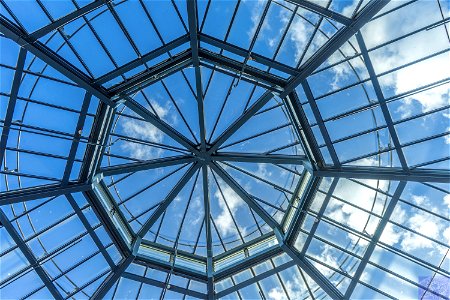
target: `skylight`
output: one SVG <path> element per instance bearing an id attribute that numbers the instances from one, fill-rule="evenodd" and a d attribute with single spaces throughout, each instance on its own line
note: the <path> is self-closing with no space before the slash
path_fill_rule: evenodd
<path id="1" fill-rule="evenodd" d="M 1 134 L 0 235 L 0 298 L 9 299 L 446 299 L 450 298 L 450 122 L 450 48 L 449 5 L 445 0 L 401 1 L 374 0 L 198 1 L 120 1 L 114 0 L 0 1 Z"/>

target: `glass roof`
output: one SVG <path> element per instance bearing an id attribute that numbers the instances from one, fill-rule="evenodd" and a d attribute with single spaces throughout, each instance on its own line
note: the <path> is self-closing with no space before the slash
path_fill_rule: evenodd
<path id="1" fill-rule="evenodd" d="M 450 299 L 450 6 L 447 0 L 291 0 L 253 1 L 172 0 L 18 1 L 0 0 L 0 175 L 0 299 L 432 299 Z"/>

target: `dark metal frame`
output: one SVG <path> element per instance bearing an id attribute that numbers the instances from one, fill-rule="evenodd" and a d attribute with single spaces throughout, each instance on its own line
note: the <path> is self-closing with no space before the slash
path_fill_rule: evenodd
<path id="1" fill-rule="evenodd" d="M 0 204 L 4 205 L 59 195 L 65 195 L 107 260 L 112 270 L 91 298 L 100 300 L 121 276 L 167 289 L 166 283 L 125 272 L 132 262 L 161 269 L 207 283 L 208 294 L 204 294 L 180 287 L 172 287 L 174 291 L 201 298 L 214 299 L 228 294 L 291 266 L 298 265 L 333 299 L 349 299 L 360 277 L 405 185 L 403 181 L 436 182 L 449 183 L 449 171 L 412 169 L 408 167 L 383 95 L 359 29 L 369 21 L 387 4 L 388 0 L 372 0 L 352 18 L 347 18 L 328 9 L 304 0 L 289 0 L 294 4 L 342 24 L 342 28 L 311 57 L 298 68 L 292 68 L 272 60 L 243 49 L 200 32 L 197 16 L 197 5 L 195 0 L 187 0 L 188 34 L 177 39 L 97 79 L 92 79 L 39 41 L 41 37 L 80 17 L 104 5 L 110 5 L 108 1 L 98 0 L 69 14 L 30 34 L 3 17 L 0 18 L 0 30 L 4 36 L 13 40 L 21 46 L 0 142 L 0 160 L 2 164 L 19 88 L 27 52 L 33 54 L 74 82 L 86 92 L 63 177 L 60 183 L 4 193 L 0 194 Z M 252 162 L 305 165 L 314 177 L 301 204 L 306 207 L 314 196 L 314 191 L 321 177 L 378 179 L 401 181 L 352 281 L 350 287 L 344 295 L 310 262 L 306 260 L 304 251 L 299 252 L 292 246 L 303 219 L 299 208 L 289 231 L 285 233 L 280 225 L 217 163 L 224 161 Z M 343 166 L 337 155 L 306 79 L 355 33 L 372 81 L 402 168 L 384 168 Z M 207 242 L 206 270 L 204 276 L 187 269 L 147 258 L 138 253 L 145 234 L 192 176 L 201 169 L 202 174 Z M 214 272 L 214 258 L 212 254 L 208 183 L 208 168 L 220 177 L 272 228 L 279 245 L 221 272 Z M 91 190 L 101 177 L 180 164 L 193 164 L 129 244 L 123 240 L 97 196 Z M 100 168 L 100 163 L 117 108 L 122 103 L 144 120 L 152 124 L 185 147 L 192 154 Z M 308 150 L 306 156 L 263 154 L 248 154 L 217 152 L 221 145 L 275 96 L 281 98 L 285 103 L 294 128 Z M 200 145 L 195 144 L 131 98 L 130 94 L 150 84 L 191 65 L 195 68 L 195 87 L 200 126 Z M 213 142 L 208 145 L 205 131 L 201 74 L 200 66 L 206 66 L 264 87 L 268 90 Z M 78 207 L 70 193 L 84 192 L 95 211 L 123 256 L 118 265 L 114 264 Z M 216 294 L 214 290 L 214 282 L 255 264 L 261 259 L 271 258 L 284 252 L 293 260 L 275 268 L 270 272 L 256 277 Z M 88 114 L 89 103 L 92 96 L 99 98 L 101 103 L 97 112 L 98 118 L 94 124 L 78 182 L 69 181 L 78 145 L 82 137 L 80 131 Z M 64 299 L 2 211 L 0 209 L 0 220 L 54 297 L 58 299 Z M 322 157 L 295 90 L 300 84 L 303 88 L 333 162 L 333 166 L 327 166 Z M 186 43 L 190 43 L 190 49 L 169 58 L 124 82 L 107 89 L 102 84 Z M 202 42 L 246 58 L 242 63 L 202 48 Z M 258 63 L 290 75 L 288 80 L 257 68 L 245 65 L 250 56 Z M 337 178 L 331 186 L 336 186 Z"/>

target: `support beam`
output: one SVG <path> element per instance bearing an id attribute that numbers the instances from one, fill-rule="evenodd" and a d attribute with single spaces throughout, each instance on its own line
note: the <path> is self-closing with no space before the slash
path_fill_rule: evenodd
<path id="1" fill-rule="evenodd" d="M 319 287 L 326 292 L 331 299 L 343 299 L 343 295 L 315 266 L 298 253 L 298 251 L 291 246 L 287 245 L 284 241 L 283 235 L 279 230 L 274 230 L 281 248 L 303 271 L 316 282 Z"/>
<path id="2" fill-rule="evenodd" d="M 82 135 L 82 131 L 85 123 L 86 117 L 91 100 L 92 95 L 86 91 L 85 95 L 80 113 L 77 124 L 75 130 L 74 135 L 66 164 L 66 166 L 63 174 L 62 183 L 64 185 L 68 183 L 73 166 L 79 143 Z"/>
<path id="3" fill-rule="evenodd" d="M 245 65 L 241 62 L 213 52 L 205 49 L 200 49 L 199 54 L 203 62 L 207 62 L 211 64 L 220 69 L 224 69 L 236 74 L 240 74 L 242 71 L 242 76 L 250 78 L 256 80 L 254 81 L 262 82 L 269 86 L 273 86 L 273 88 L 277 90 L 282 91 L 283 87 L 287 84 L 287 80 L 283 79 L 283 78 L 273 74 L 261 70 L 255 67 L 249 65 Z"/>
<path id="4" fill-rule="evenodd" d="M 394 145 L 400 162 L 403 170 L 407 171 L 409 169 L 397 134 L 394 126 L 393 121 L 384 97 L 383 92 L 380 85 L 370 58 L 368 52 L 366 45 L 360 32 L 356 33 L 356 38 L 359 46 L 372 83 L 385 120 L 389 131 L 390 137 Z"/>
<path id="5" fill-rule="evenodd" d="M 160 47 L 153 50 L 139 58 L 136 59 L 104 75 L 98 78 L 94 82 L 97 84 L 103 84 L 136 68 L 143 65 L 149 61 L 167 53 L 171 51 L 189 41 L 188 35 L 184 35 Z"/>
<path id="6" fill-rule="evenodd" d="M 177 156 L 161 158 L 133 163 L 122 164 L 113 166 L 104 167 L 100 169 L 99 173 L 101 173 L 105 176 L 111 176 L 120 174 L 136 172 L 160 168 L 182 164 L 186 164 L 191 163 L 197 160 L 192 156 L 182 155 L 184 156 Z"/>
<path id="7" fill-rule="evenodd" d="M 198 163 L 194 163 L 174 187 L 166 197 L 162 203 L 161 203 L 147 220 L 137 234 L 137 239 L 135 243 L 140 245 L 141 240 L 152 226 L 158 219 L 167 208 L 173 200 L 179 193 L 187 183 L 192 177 L 199 167 Z"/>
<path id="8" fill-rule="evenodd" d="M 194 144 L 188 139 L 183 135 L 177 131 L 171 126 L 153 114 L 147 109 L 143 106 L 131 98 L 127 97 L 124 105 L 141 117 L 146 121 L 150 123 L 173 139 L 180 144 L 193 153 L 198 154 L 199 152 Z"/>
<path id="9" fill-rule="evenodd" d="M 79 219 L 92 239 L 107 262 L 111 269 L 115 266 L 115 265 L 110 255 L 105 248 L 96 232 L 95 231 L 90 224 L 87 218 L 82 211 L 74 198 L 71 194 L 67 194 L 65 195 L 72 208 L 76 213 Z"/>
<path id="10" fill-rule="evenodd" d="M 109 97 L 105 89 L 92 83 L 92 79 L 66 60 L 43 44 L 35 40 L 28 35 L 16 25 L 12 23 L 8 20 L 0 16 L 0 30 L 6 37 L 11 39 L 59 72 L 95 96 L 108 105 L 114 106 L 114 104 Z"/>
<path id="11" fill-rule="evenodd" d="M 11 89 L 10 96 L 7 107 L 0 140 L 0 166 L 4 166 L 3 163 L 5 155 L 7 143 L 8 138 L 13 117 L 19 89 L 22 78 L 23 71 L 27 52 L 24 48 L 20 48 L 16 66 L 16 70 L 14 76 Z"/>
<path id="12" fill-rule="evenodd" d="M 73 183 L 75 184 L 63 185 L 59 184 L 45 185 L 37 187 L 29 188 L 24 188 L 24 189 L 2 192 L 0 196 L 0 206 L 3 205 L 10 204 L 27 201 L 62 195 L 70 193 L 82 192 L 91 189 L 91 185 L 88 183 Z"/>
<path id="13" fill-rule="evenodd" d="M 231 176 L 221 167 L 216 163 L 213 162 L 209 167 L 215 172 L 223 179 L 244 202 L 263 219 L 265 223 L 273 229 L 279 228 L 279 224 L 275 220 L 266 210 L 247 193 L 243 187 L 239 185 L 235 179 Z"/>
<path id="14" fill-rule="evenodd" d="M 362 258 L 360 263 L 348 287 L 344 296 L 344 299 L 350 299 L 351 296 L 364 270 L 367 265 L 370 258 L 374 251 L 379 239 L 385 228 L 387 224 L 404 189 L 406 185 L 406 182 L 400 181 L 388 205 L 386 210 L 381 219 Z"/>
<path id="15" fill-rule="evenodd" d="M 318 14 L 326 18 L 328 18 L 344 25 L 350 25 L 352 20 L 353 19 L 351 19 L 331 10 L 319 5 L 309 1 L 303 0 L 287 0 L 287 1 L 297 5 L 310 11 Z"/>
<path id="16" fill-rule="evenodd" d="M 313 176 L 324 177 L 351 178 L 358 179 L 388 180 L 399 181 L 427 182 L 450 183 L 450 172 L 445 170 L 438 170 L 416 169 L 406 172 L 401 169 L 397 168 L 366 167 L 348 167 L 344 166 L 339 169 L 329 168 L 323 168 L 313 172 Z"/>
<path id="17" fill-rule="evenodd" d="M 324 164 L 323 158 L 318 146 L 317 141 L 311 129 L 311 127 L 295 90 L 294 89 L 284 100 L 285 106 L 288 113 L 291 119 L 291 122 L 296 130 L 298 135 L 301 139 L 311 162 L 316 164 L 321 168 Z"/>
<path id="18" fill-rule="evenodd" d="M 151 278 L 140 276 L 132 273 L 126 272 L 125 271 L 121 277 L 125 278 L 150 285 L 161 288 L 162 289 L 166 287 L 166 283 Z M 207 295 L 202 293 L 185 288 L 175 285 L 171 284 L 169 289 L 168 290 L 185 295 L 190 296 L 197 299 L 207 299 Z"/>
<path id="19" fill-rule="evenodd" d="M 335 167 L 340 167 L 341 164 L 335 150 L 327 129 L 325 125 L 319 109 L 313 96 L 313 94 L 307 81 L 308 80 L 304 80 L 301 84 L 307 99 L 317 123 L 321 134 L 323 138 L 326 145 L 327 149 L 330 154 L 332 160 Z"/>
<path id="20" fill-rule="evenodd" d="M 138 253 L 136 258 L 134 262 L 137 264 L 154 269 L 162 271 L 167 273 L 172 272 L 172 274 L 207 284 L 207 278 L 206 274 L 198 270 L 196 270 L 186 267 L 181 266 L 176 264 L 173 266 L 170 262 L 166 262 L 158 259 L 146 256 Z"/>
<path id="21" fill-rule="evenodd" d="M 3 226 L 19 248 L 31 266 L 43 282 L 49 291 L 55 299 L 64 299 L 61 294 L 52 281 L 50 277 L 44 269 L 43 269 L 30 249 L 23 241 L 15 227 L 11 224 L 6 215 L 0 207 L 0 221 Z"/>
<path id="22" fill-rule="evenodd" d="M 129 256 L 123 259 L 122 260 L 116 267 L 105 279 L 100 286 L 91 297 L 90 299 L 94 300 L 99 299 L 104 299 L 105 296 L 109 291 L 114 284 L 122 275 L 128 267 L 133 261 L 135 257 L 136 256 L 130 255 Z"/>
<path id="23" fill-rule="evenodd" d="M 113 96 L 114 100 L 117 101 L 142 89 L 187 67 L 191 64 L 191 50 L 187 50 L 183 52 L 173 56 L 165 61 L 161 62 L 154 66 L 127 79 L 127 80 L 115 85 L 108 89 L 108 93 Z"/>
<path id="24" fill-rule="evenodd" d="M 61 27 L 85 15 L 98 8 L 102 5 L 112 0 L 97 0 L 84 6 L 64 16 L 45 26 L 37 30 L 30 34 L 30 37 L 36 40 Z"/>
<path id="25" fill-rule="evenodd" d="M 210 206 L 209 190 L 208 171 L 207 166 L 203 164 L 202 169 L 204 208 L 205 214 L 204 218 L 205 224 L 206 242 L 207 246 L 207 257 L 206 268 L 207 282 L 208 300 L 212 300 L 216 299 L 214 287 L 214 272 L 213 257 L 212 240 Z"/>
<path id="26" fill-rule="evenodd" d="M 187 0 L 187 7 L 189 29 L 190 42 L 192 57 L 193 66 L 195 70 L 196 92 L 197 108 L 198 112 L 199 124 L 200 136 L 201 150 L 204 151 L 206 150 L 206 131 L 205 127 L 204 106 L 204 99 L 202 81 L 202 76 L 200 67 L 199 54 L 198 26 L 197 13 L 197 4 L 196 0 Z"/>
<path id="27" fill-rule="evenodd" d="M 89 137 L 89 138 L 80 172 L 79 181 L 91 181 L 95 175 L 101 163 L 103 155 L 107 146 L 109 135 L 114 122 L 114 116 L 115 110 L 114 108 L 103 103 L 99 103 L 94 120 Z"/>
<path id="28" fill-rule="evenodd" d="M 289 95 L 293 90 L 311 74 L 348 40 L 352 36 L 361 28 L 389 2 L 388 0 L 371 0 L 358 14 L 354 20 L 346 26 L 342 28 L 305 62 L 301 67 L 297 76 L 291 79 L 288 84 L 284 87 L 284 91 L 278 96 L 282 99 Z M 233 123 L 214 141 L 209 153 L 213 153 L 233 134 L 275 95 L 267 91 L 260 98 L 256 100 L 250 108 Z"/>
<path id="29" fill-rule="evenodd" d="M 248 50 L 232 44 L 212 36 L 202 33 L 199 36 L 200 41 L 202 42 L 240 56 L 244 59 L 250 55 L 253 61 L 264 65 L 271 68 L 285 73 L 291 75 L 297 75 L 298 71 L 296 68 L 283 64 L 275 60 L 270 59 L 262 55 L 255 53 L 249 53 Z M 204 53 L 209 50 L 203 49 Z"/>
<path id="30" fill-rule="evenodd" d="M 297 264 L 293 261 L 289 261 L 285 263 L 284 263 L 273 268 L 265 272 L 259 274 L 246 280 L 236 284 L 231 287 L 221 291 L 217 293 L 217 298 L 219 299 L 224 297 L 232 293 L 239 291 L 239 290 L 251 285 L 262 280 L 263 280 L 268 277 L 276 274 L 283 271 L 296 265 Z"/>
<path id="31" fill-rule="evenodd" d="M 247 153 L 221 152 L 211 156 L 211 161 L 224 161 L 245 162 L 260 163 L 283 164 L 302 165 L 306 162 L 308 162 L 306 155 L 295 155 L 273 154 Z"/>

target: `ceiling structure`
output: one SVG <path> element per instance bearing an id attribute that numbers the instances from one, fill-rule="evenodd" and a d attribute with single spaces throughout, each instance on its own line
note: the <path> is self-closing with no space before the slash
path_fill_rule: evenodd
<path id="1" fill-rule="evenodd" d="M 447 1 L 400 1 L 372 0 L 338 1 L 105 1 L 0 1 L 1 134 L 0 255 L 0 298 L 5 299 L 89 299 L 359 299 L 392 298 L 449 299 L 450 273 L 449 67 L 449 10 Z"/>

